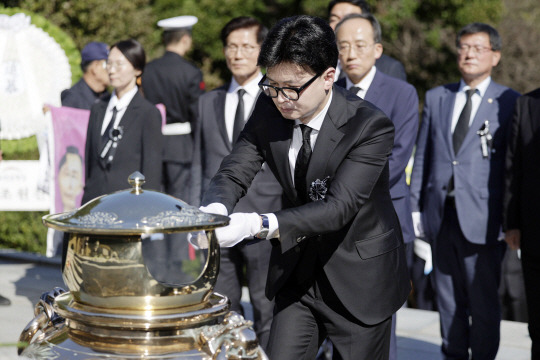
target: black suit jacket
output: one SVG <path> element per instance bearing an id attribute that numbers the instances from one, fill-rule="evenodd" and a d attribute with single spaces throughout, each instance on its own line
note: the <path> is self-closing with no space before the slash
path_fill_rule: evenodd
<path id="1" fill-rule="evenodd" d="M 506 166 L 504 208 L 504 230 L 517 229 L 521 230 L 522 238 L 521 246 L 524 252 L 537 254 L 540 250 L 540 245 L 537 238 L 540 231 L 540 223 L 537 218 L 540 211 L 540 188 L 538 184 L 540 176 L 540 88 L 517 99 L 513 118 L 510 142 L 506 155 Z"/>
<path id="2" fill-rule="evenodd" d="M 158 109 L 144 98 L 137 92 L 124 113 L 119 125 L 123 127 L 123 136 L 118 145 L 113 162 L 108 167 L 104 167 L 99 160 L 99 153 L 101 149 L 101 129 L 109 99 L 101 101 L 92 107 L 88 126 L 85 153 L 85 186 L 82 202 L 84 203 L 98 196 L 120 190 L 130 188 L 127 180 L 130 174 L 136 171 L 140 171 L 146 179 L 143 189 L 161 190 L 162 160 L 162 147 L 163 141 L 161 131 L 161 116 Z"/>
<path id="3" fill-rule="evenodd" d="M 62 106 L 64 106 L 82 109 L 90 110 L 92 106 L 96 103 L 101 99 L 109 95 L 107 91 L 98 94 L 93 91 L 88 85 L 82 77 L 80 80 L 69 89 L 63 90 L 61 94 L 61 102 Z"/>
<path id="4" fill-rule="evenodd" d="M 199 114 L 195 136 L 195 147 L 191 173 L 192 179 L 192 193 L 194 197 L 190 203 L 197 206 L 200 202 L 202 194 L 206 191 L 212 178 L 218 170 L 222 161 L 232 150 L 232 145 L 229 140 L 225 120 L 225 103 L 227 91 L 230 84 L 223 86 L 201 96 L 199 100 Z M 238 203 L 235 207 L 234 212 L 255 212 L 262 213 L 273 212 L 281 209 L 281 202 L 282 188 L 266 164 L 262 168 L 255 178 L 248 192 Z"/>
<path id="5" fill-rule="evenodd" d="M 154 104 L 163 103 L 166 108 L 166 124 L 190 122 L 192 130 L 192 135 L 177 135 L 165 136 L 164 161 L 169 162 L 190 163 L 193 157 L 193 132 L 196 126 L 198 98 L 204 91 L 202 72 L 188 61 L 176 53 L 167 51 L 163 56 L 148 63 L 142 76 L 142 88 L 145 97 Z"/>
<path id="6" fill-rule="evenodd" d="M 221 201 L 230 212 L 237 201 L 246 191 L 262 163 L 266 162 L 284 189 L 284 209 L 275 213 L 278 220 L 280 237 L 279 241 L 274 239 L 266 291 L 268 297 L 273 298 L 287 282 L 309 278 L 317 271 L 316 266 L 321 266 L 337 296 L 348 311 L 356 318 L 366 324 L 375 324 L 386 319 L 401 307 L 410 291 L 410 287 L 399 222 L 393 207 L 389 191 L 388 159 L 393 145 L 394 128 L 392 122 L 378 109 L 341 88 L 334 86 L 332 101 L 317 138 L 306 176 L 307 190 L 315 180 L 329 177 L 327 191 L 323 200 L 302 204 L 294 188 L 287 157 L 292 137 L 294 122 L 282 117 L 271 99 L 265 96 L 260 97 L 252 114 L 231 154 L 225 158 L 203 199 L 203 205 Z"/>

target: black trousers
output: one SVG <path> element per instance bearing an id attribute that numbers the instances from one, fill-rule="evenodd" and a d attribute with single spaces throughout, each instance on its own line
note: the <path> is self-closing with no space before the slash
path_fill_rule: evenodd
<path id="1" fill-rule="evenodd" d="M 268 347 L 268 355 L 271 360 L 308 360 L 315 359 L 320 345 L 327 336 L 333 343 L 334 358 L 346 360 L 388 360 L 391 330 L 391 317 L 376 325 L 366 325 L 354 318 L 344 307 L 330 285 L 324 273 L 320 270 L 311 285 L 303 286 L 289 284 L 282 289 L 276 297 L 276 303 Z"/>
<path id="2" fill-rule="evenodd" d="M 533 239 L 522 239 L 522 263 L 526 297 L 529 320 L 528 324 L 529 332 L 532 341 L 531 358 L 533 360 L 540 360 L 540 289 L 538 282 L 540 278 L 540 250 L 536 249 L 536 245 L 528 244 L 527 241 L 535 241 L 539 240 L 535 238 Z"/>

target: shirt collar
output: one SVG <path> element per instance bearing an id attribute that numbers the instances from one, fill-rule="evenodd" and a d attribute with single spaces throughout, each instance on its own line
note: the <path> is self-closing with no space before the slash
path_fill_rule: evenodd
<path id="1" fill-rule="evenodd" d="M 355 84 L 352 83 L 352 82 L 347 75 L 346 78 L 346 83 L 347 81 L 346 88 L 348 89 L 353 86 L 357 86 L 357 87 L 361 88 L 364 93 L 368 90 L 373 80 L 376 73 L 376 68 L 377 67 L 373 66 L 370 70 L 359 83 Z"/>
<path id="2" fill-rule="evenodd" d="M 241 87 L 252 97 L 256 97 L 259 91 L 258 83 L 259 83 L 263 76 L 261 72 L 259 72 L 257 76 L 257 77 L 250 81 L 246 84 L 244 86 L 240 86 L 233 76 L 228 91 L 228 93 L 234 93 Z"/>
<path id="3" fill-rule="evenodd" d="M 113 91 L 113 93 L 109 102 L 107 109 L 108 111 L 112 111 L 112 107 L 116 107 L 117 111 L 121 111 L 125 109 L 130 103 L 137 92 L 138 91 L 138 87 L 134 85 L 134 88 L 130 90 L 120 99 L 116 96 L 116 91 Z"/>
<path id="4" fill-rule="evenodd" d="M 476 88 L 478 94 L 482 97 L 483 97 L 491 81 L 491 77 L 489 76 L 481 82 Z M 464 92 L 467 90 L 471 89 L 471 87 L 465 83 L 463 79 L 461 79 L 460 82 L 459 92 Z"/>
<path id="5" fill-rule="evenodd" d="M 333 91 L 332 91 L 329 98 L 327 103 L 320 113 L 306 124 L 308 126 L 314 130 L 319 131 L 320 131 L 323 122 L 328 111 L 330 105 L 332 101 L 333 93 Z M 295 126 L 299 126 L 302 122 L 296 118 L 295 122 Z"/>

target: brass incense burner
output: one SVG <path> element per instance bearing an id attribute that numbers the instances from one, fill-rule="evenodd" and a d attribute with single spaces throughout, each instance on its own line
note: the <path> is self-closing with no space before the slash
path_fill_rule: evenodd
<path id="1" fill-rule="evenodd" d="M 43 221 L 46 226 L 65 232 L 69 238 L 63 275 L 68 291 L 57 288 L 50 292 L 43 294 L 35 309 L 35 317 L 23 331 L 20 338 L 19 353 L 21 357 L 32 359 L 219 359 L 267 359 L 258 342 L 250 323 L 234 312 L 229 312 L 229 301 L 226 297 L 212 291 L 219 271 L 219 248 L 214 229 L 228 224 L 229 217 L 204 213 L 180 200 L 156 191 L 143 190 L 144 176 L 136 171 L 128 180 L 133 188 L 96 198 L 74 211 L 44 216 Z M 149 270 L 143 255 L 143 241 L 149 241 L 155 234 L 196 234 L 207 237 L 208 247 L 199 276 L 187 283 L 175 284 L 156 280 Z"/>

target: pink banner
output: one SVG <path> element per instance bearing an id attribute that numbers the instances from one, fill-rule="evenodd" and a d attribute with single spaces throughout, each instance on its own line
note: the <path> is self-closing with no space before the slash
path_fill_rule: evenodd
<path id="1" fill-rule="evenodd" d="M 52 151 L 51 164 L 54 164 L 54 207 L 50 213 L 56 213 L 74 210 L 80 206 L 83 193 L 85 175 L 84 172 L 85 167 L 84 162 L 86 135 L 90 112 L 91 111 L 67 107 L 57 107 L 49 106 L 52 117 Z"/>

